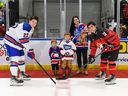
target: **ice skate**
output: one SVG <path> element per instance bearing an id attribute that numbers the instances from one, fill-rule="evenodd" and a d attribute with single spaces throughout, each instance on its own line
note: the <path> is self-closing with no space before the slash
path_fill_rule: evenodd
<path id="1" fill-rule="evenodd" d="M 106 73 L 104 72 L 100 72 L 100 73 L 96 75 L 96 80 L 104 80 L 106 75 Z"/>
<path id="2" fill-rule="evenodd" d="M 20 75 L 20 79 L 27 81 L 31 80 L 31 76 L 25 73 L 26 72 L 21 72 Z"/>
<path id="3" fill-rule="evenodd" d="M 105 84 L 108 85 L 113 85 L 117 83 L 115 81 L 116 79 L 114 74 L 110 74 L 112 75 L 109 75 L 107 79 L 105 79 Z"/>
<path id="4" fill-rule="evenodd" d="M 11 76 L 10 85 L 11 86 L 23 86 L 24 82 L 23 80 L 19 79 L 14 76 L 12 78 Z"/>

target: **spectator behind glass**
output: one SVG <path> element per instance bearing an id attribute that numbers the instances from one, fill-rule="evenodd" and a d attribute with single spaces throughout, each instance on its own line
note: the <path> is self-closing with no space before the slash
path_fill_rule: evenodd
<path id="1" fill-rule="evenodd" d="M 123 38 L 127 38 L 128 36 L 128 26 L 121 24 L 120 25 L 120 37 Z"/>

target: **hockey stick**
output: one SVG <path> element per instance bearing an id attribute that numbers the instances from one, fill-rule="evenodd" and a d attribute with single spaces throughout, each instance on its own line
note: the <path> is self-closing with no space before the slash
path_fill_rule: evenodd
<path id="1" fill-rule="evenodd" d="M 95 59 L 100 56 L 100 55 L 106 51 L 105 48 L 106 50 L 106 46 L 103 50 L 102 48 L 102 51 L 94 57 L 94 58 L 90 63 L 91 65 L 94 61 L 95 63 Z"/>
<path id="2" fill-rule="evenodd" d="M 92 61 L 90 62 L 88 62 L 88 64 L 92 64 L 92 63 L 96 61 L 94 60 L 106 51 L 106 49 L 105 51 L 106 47 L 102 49 L 100 53 L 96 55 Z M 85 66 L 87 65 L 83 65 L 83 69 Z"/>
<path id="3" fill-rule="evenodd" d="M 36 59 L 34 57 L 34 59 L 36 62 L 40 67 L 48 76 L 53 82 L 55 85 L 56 83 L 52 78 L 47 72 Z M 10 57 L 6 57 L 6 60 L 9 61 L 10 59 Z"/>
<path id="4" fill-rule="evenodd" d="M 34 59 L 36 62 L 40 67 L 46 74 L 47 76 L 48 74 L 48 76 L 52 81 L 55 85 L 56 83 L 53 79 L 48 73 L 37 60 L 34 58 Z"/>
<path id="5" fill-rule="evenodd" d="M 56 83 L 52 78 L 47 72 L 36 59 L 34 57 L 34 59 L 36 62 L 40 67 L 48 76 L 53 82 L 55 85 Z M 10 59 L 10 57 L 6 57 L 6 61 L 9 61 Z M 25 46 L 24 48 L 26 49 Z"/>
<path id="6" fill-rule="evenodd" d="M 53 79 L 48 73 L 37 60 L 38 59 L 34 58 L 35 61 L 46 74 L 47 76 L 48 74 L 48 76 L 52 81 L 55 85 L 56 83 Z M 25 46 L 24 48 L 26 49 Z"/>

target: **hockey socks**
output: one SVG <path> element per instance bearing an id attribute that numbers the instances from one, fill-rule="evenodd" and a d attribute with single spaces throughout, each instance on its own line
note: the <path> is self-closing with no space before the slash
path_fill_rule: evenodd
<path id="1" fill-rule="evenodd" d="M 16 76 L 17 78 L 18 74 L 18 63 L 13 61 L 11 61 L 10 67 L 10 71 L 12 76 Z"/>

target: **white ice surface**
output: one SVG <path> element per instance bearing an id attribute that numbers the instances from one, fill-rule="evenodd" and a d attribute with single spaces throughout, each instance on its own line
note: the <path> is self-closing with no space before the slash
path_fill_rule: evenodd
<path id="1" fill-rule="evenodd" d="M 1 78 L 0 81 L 0 96 L 128 96 L 128 79 L 121 78 L 116 80 L 117 84 L 115 85 L 105 85 L 103 81 L 97 81 L 93 78 L 84 78 L 80 79 L 80 78 L 65 80 L 67 81 L 56 81 L 57 83 L 55 86 L 51 80 L 47 78 L 34 78 L 30 81 L 26 81 L 24 84 L 24 86 L 20 87 L 9 86 L 9 78 Z"/>

